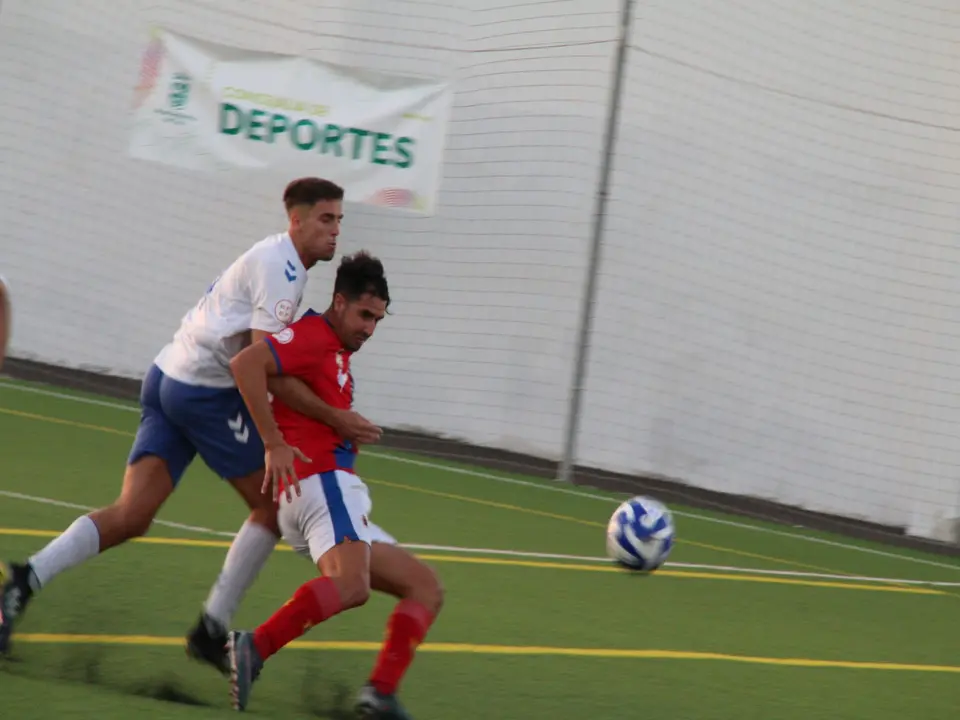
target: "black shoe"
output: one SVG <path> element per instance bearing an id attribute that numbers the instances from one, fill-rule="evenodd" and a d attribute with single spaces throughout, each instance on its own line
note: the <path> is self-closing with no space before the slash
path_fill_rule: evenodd
<path id="1" fill-rule="evenodd" d="M 33 594 L 29 579 L 31 571 L 29 565 L 7 564 L 0 561 L 0 655 L 9 655 L 14 624 L 23 614 Z"/>
<path id="2" fill-rule="evenodd" d="M 372 685 L 368 684 L 361 689 L 355 707 L 356 718 L 371 720 L 413 720 L 402 706 L 394 694 L 388 695 L 379 693 Z"/>
<path id="3" fill-rule="evenodd" d="M 203 613 L 199 619 L 197 624 L 188 636 L 186 650 L 188 656 L 196 660 L 212 665 L 225 676 L 230 674 L 230 666 L 227 651 L 227 630 L 216 621 Z"/>

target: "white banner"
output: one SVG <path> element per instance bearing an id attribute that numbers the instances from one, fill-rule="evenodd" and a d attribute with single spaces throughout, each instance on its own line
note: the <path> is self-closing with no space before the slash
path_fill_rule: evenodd
<path id="1" fill-rule="evenodd" d="M 133 105 L 133 126 L 128 153 L 135 158 L 201 171 L 243 168 L 279 170 L 291 179 L 307 175 L 324 177 L 344 186 L 348 201 L 399 208 L 425 214 L 434 213 L 452 94 L 452 81 L 397 76 L 361 70 L 300 57 L 249 51 L 200 41 L 160 29 L 154 31 L 143 58 Z"/>

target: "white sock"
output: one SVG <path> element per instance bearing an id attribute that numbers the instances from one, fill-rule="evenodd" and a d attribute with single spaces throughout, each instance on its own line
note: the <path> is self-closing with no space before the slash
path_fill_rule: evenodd
<path id="1" fill-rule="evenodd" d="M 100 535 L 96 525 L 87 515 L 79 518 L 59 536 L 30 558 L 29 563 L 38 584 L 42 587 L 59 574 L 82 563 L 99 554 Z"/>
<path id="2" fill-rule="evenodd" d="M 205 613 L 225 628 L 229 628 L 233 616 L 246 592 L 255 580 L 279 540 L 271 531 L 259 524 L 247 520 L 237 534 L 228 552 L 221 572 L 204 606 Z"/>

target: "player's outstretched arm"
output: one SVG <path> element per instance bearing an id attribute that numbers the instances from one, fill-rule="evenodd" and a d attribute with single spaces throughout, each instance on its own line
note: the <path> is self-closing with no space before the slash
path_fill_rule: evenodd
<path id="1" fill-rule="evenodd" d="M 266 342 L 257 342 L 247 347 L 232 359 L 230 365 L 234 379 L 253 420 L 266 447 L 284 444 L 283 436 L 273 416 L 268 392 L 268 377 L 276 375 L 278 370 L 274 356 Z"/>
<path id="2" fill-rule="evenodd" d="M 300 379 L 290 376 L 273 376 L 268 379 L 269 391 L 286 405 L 297 412 L 314 419 L 332 428 L 342 438 L 358 444 L 373 444 L 380 440 L 382 433 L 381 429 L 354 411 L 334 408 L 324 402 Z"/>
<path id="3" fill-rule="evenodd" d="M 279 398 L 282 402 L 295 411 L 331 427 L 335 427 L 339 418 L 340 410 L 332 407 L 317 396 L 304 381 L 292 376 L 274 376 L 268 378 L 268 386 L 270 393 Z"/>
<path id="4" fill-rule="evenodd" d="M 0 277 L 0 369 L 2 369 L 5 360 L 7 347 L 10 335 L 11 319 L 11 313 L 9 296 L 5 282 Z"/>
<path id="5" fill-rule="evenodd" d="M 294 466 L 295 456 L 306 462 L 311 461 L 296 448 L 290 446 L 286 443 L 273 415 L 270 403 L 267 380 L 269 376 L 278 374 L 279 370 L 273 351 L 267 342 L 259 342 L 247 347 L 233 358 L 230 364 L 234 379 L 260 435 L 265 447 L 265 475 L 263 492 L 272 486 L 274 500 L 278 499 L 280 491 L 284 488 L 288 500 L 292 499 L 290 491 L 291 486 L 300 496 L 300 489 Z"/>
<path id="6" fill-rule="evenodd" d="M 296 412 L 318 421 L 330 427 L 343 439 L 359 444 L 373 444 L 380 440 L 382 433 L 381 429 L 354 411 L 334 408 L 322 400 L 299 378 L 293 375 L 281 375 L 277 373 L 268 377 L 268 388 L 271 393 Z M 252 343 L 256 344 L 268 337 L 268 333 L 262 330 L 252 329 Z"/>

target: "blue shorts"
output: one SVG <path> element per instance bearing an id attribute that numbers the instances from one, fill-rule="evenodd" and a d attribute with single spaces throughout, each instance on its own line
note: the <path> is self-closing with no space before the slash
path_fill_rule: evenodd
<path id="1" fill-rule="evenodd" d="M 153 455 L 165 460 L 175 486 L 198 453 L 209 468 L 224 479 L 237 479 L 262 469 L 264 465 L 264 446 L 237 388 L 210 388 L 184 384 L 167 376 L 154 364 L 144 378 L 141 389 L 141 417 L 139 427 L 128 460 L 129 465 L 146 456 Z"/>

